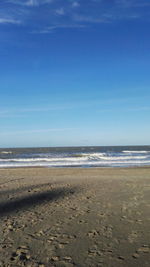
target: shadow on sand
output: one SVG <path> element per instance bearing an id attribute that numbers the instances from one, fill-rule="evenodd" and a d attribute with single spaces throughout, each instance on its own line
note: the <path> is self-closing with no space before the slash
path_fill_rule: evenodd
<path id="1" fill-rule="evenodd" d="M 4 190 L 1 190 L 1 188 L 0 189 L 1 191 L 0 192 L 0 199 L 7 195 L 14 196 L 21 193 L 25 193 L 25 192 L 27 193 L 32 191 L 36 192 L 38 190 L 39 192 L 39 188 L 41 191 L 44 191 L 44 188 L 48 187 L 47 188 L 46 192 L 47 191 L 52 190 L 52 186 L 59 185 L 59 184 L 62 185 L 62 184 L 57 182 L 53 183 L 47 182 L 49 183 L 44 183 L 36 185 L 24 186 L 23 187 L 18 184 L 16 188 L 7 189 L 7 191 L 4 187 Z"/>
<path id="2" fill-rule="evenodd" d="M 47 202 L 51 202 L 55 201 L 59 199 L 63 199 L 66 196 L 71 195 L 75 193 L 76 188 L 70 188 L 60 187 L 62 188 L 48 190 L 43 192 L 34 193 L 30 193 L 30 195 L 24 196 L 16 199 L 7 200 L 6 202 L 0 203 L 0 217 L 4 216 L 5 215 L 10 215 L 10 213 L 16 213 L 22 210 L 25 210 L 35 206 L 40 205 Z"/>

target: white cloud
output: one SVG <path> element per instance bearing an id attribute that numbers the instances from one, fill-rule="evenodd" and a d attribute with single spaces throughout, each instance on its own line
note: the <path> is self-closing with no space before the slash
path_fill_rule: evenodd
<path id="1" fill-rule="evenodd" d="M 0 135 L 11 135 L 15 134 L 13 135 L 20 134 L 27 134 L 36 133 L 40 133 L 55 132 L 60 132 L 64 131 L 75 130 L 79 128 L 52 128 L 50 129 L 35 129 L 23 130 L 13 131 L 1 132 Z"/>
<path id="2" fill-rule="evenodd" d="M 35 6 L 39 5 L 38 1 L 36 0 L 29 0 L 24 4 L 27 6 Z"/>
<path id="3" fill-rule="evenodd" d="M 35 6 L 39 6 L 45 4 L 51 3 L 54 1 L 52 0 L 41 0 L 43 1 L 39 0 L 28 0 L 24 1 L 16 0 L 9 0 L 8 2 L 16 5 L 25 6 L 31 7 Z"/>
<path id="4" fill-rule="evenodd" d="M 126 7 L 130 7 L 130 6 L 132 3 L 132 1 L 124 0 L 116 0 L 116 4 L 120 6 Z"/>
<path id="5" fill-rule="evenodd" d="M 73 19 L 76 21 L 81 22 L 96 23 L 107 23 L 110 21 L 105 17 L 103 17 L 103 16 L 99 18 L 97 16 L 97 18 L 92 16 L 80 15 L 77 14 L 73 16 Z"/>
<path id="6" fill-rule="evenodd" d="M 64 8 L 60 7 L 62 8 L 56 9 L 56 14 L 61 15 L 65 15 L 65 13 Z"/>
<path id="7" fill-rule="evenodd" d="M 22 21 L 18 20 L 11 18 L 0 18 L 0 24 L 21 24 L 21 22 Z"/>
<path id="8" fill-rule="evenodd" d="M 121 7 L 125 8 L 136 7 L 141 7 L 150 6 L 150 5 L 149 1 L 137 0 L 116 0 L 116 4 Z"/>
<path id="9" fill-rule="evenodd" d="M 56 106 L 58 105 L 43 107 L 35 107 L 19 108 L 15 108 L 1 109 L 0 112 L 0 116 L 1 118 L 6 117 L 21 117 L 28 114 L 29 113 L 35 113 L 53 111 L 60 111 L 74 108 L 74 106 L 70 104 L 66 104 L 64 105 L 60 105 Z"/>
<path id="10" fill-rule="evenodd" d="M 67 24 L 63 25 L 61 24 L 57 24 L 59 25 L 54 25 L 47 27 L 44 29 L 39 30 L 35 31 L 33 31 L 30 33 L 37 34 L 45 34 L 50 33 L 57 29 L 66 29 L 73 28 L 71 29 L 76 28 L 84 28 L 87 26 L 80 24 L 69 24 L 71 25 Z"/>
<path id="11" fill-rule="evenodd" d="M 75 8 L 80 6 L 79 2 L 75 1 L 72 3 L 72 7 L 76 7 Z"/>
<path id="12" fill-rule="evenodd" d="M 42 0 L 44 1 L 36 0 L 29 0 L 24 4 L 27 6 L 37 6 L 50 3 L 54 0 Z"/>
<path id="13" fill-rule="evenodd" d="M 22 24 L 30 26 L 30 33 L 48 33 L 54 31 L 55 29 L 80 28 L 86 27 L 87 23 L 90 24 L 113 23 L 114 21 L 127 20 L 137 20 L 145 14 L 142 12 L 142 8 L 137 7 L 143 7 L 150 4 L 145 0 L 114 0 L 112 4 L 107 9 L 103 8 L 104 0 L 87 0 L 87 5 L 82 2 L 82 6 L 79 0 L 60 0 L 6 0 L 6 4 L 10 3 L 9 4 L 9 9 L 7 5 L 3 10 L 0 10 L 1 13 L 0 18 L 0 24 L 21 24 L 21 20 L 23 23 Z M 49 4 L 49 6 L 44 7 L 45 4 Z M 42 11 L 38 7 L 42 7 Z M 47 25 L 53 25 L 48 27 Z M 84 24 L 86 25 L 79 25 Z"/>

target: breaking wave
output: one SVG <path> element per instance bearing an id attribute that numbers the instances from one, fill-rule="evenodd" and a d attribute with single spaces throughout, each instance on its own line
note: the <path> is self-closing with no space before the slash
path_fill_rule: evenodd
<path id="1" fill-rule="evenodd" d="M 0 151 L 0 154 L 12 154 L 12 151 Z"/>
<path id="2" fill-rule="evenodd" d="M 133 151 L 129 150 L 126 150 L 122 151 L 123 153 L 134 154 L 140 154 L 138 153 L 142 154 L 145 154 L 150 153 L 150 151 Z"/>
<path id="3" fill-rule="evenodd" d="M 4 158 L 0 158 L 0 168 L 13 167 L 71 167 L 122 167 L 137 166 L 141 166 L 150 165 L 150 152 L 142 150 L 141 151 L 133 150 L 123 150 L 119 152 L 117 151 L 95 152 L 83 152 L 77 153 L 73 151 L 69 152 L 63 151 L 56 153 L 32 153 L 30 150 L 30 153 L 22 153 L 14 155 L 8 154 Z"/>

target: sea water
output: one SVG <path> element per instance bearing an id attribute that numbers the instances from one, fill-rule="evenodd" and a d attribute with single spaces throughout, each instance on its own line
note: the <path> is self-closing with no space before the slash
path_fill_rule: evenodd
<path id="1" fill-rule="evenodd" d="M 45 148 L 22 148 L 0 149 L 0 168 L 17 167 L 120 167 L 143 166 L 150 166 L 150 146 L 108 146 L 106 147 L 102 146 L 92 147 L 61 147 L 51 148 L 53 147 Z"/>

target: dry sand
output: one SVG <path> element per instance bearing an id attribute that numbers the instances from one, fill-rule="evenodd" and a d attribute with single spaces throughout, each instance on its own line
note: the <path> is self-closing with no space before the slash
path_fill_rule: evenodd
<path id="1" fill-rule="evenodd" d="M 141 267 L 150 266 L 150 208 L 150 168 L 102 169 L 104 168 L 80 169 L 73 168 L 63 169 L 29 168 L 20 169 L 0 169 L 0 266 L 4 267 L 13 266 L 42 266 L 62 266 L 70 267 L 77 266 L 94 267 L 98 266 L 109 267 L 124 267 L 137 266 Z"/>

